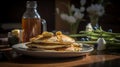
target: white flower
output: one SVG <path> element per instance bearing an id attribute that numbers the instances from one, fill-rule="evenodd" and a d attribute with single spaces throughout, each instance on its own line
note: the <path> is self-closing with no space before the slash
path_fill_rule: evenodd
<path id="1" fill-rule="evenodd" d="M 87 11 L 90 15 L 94 15 L 101 16 L 104 14 L 104 7 L 100 4 L 92 4 L 91 6 L 87 8 Z"/>
<path id="2" fill-rule="evenodd" d="M 70 10 L 72 11 L 75 11 L 75 7 L 72 3 L 71 8 Z"/>
<path id="3" fill-rule="evenodd" d="M 61 19 L 67 22 L 70 24 L 70 26 L 74 26 L 74 28 L 78 28 L 79 24 L 80 21 L 82 20 L 83 17 L 84 17 L 84 14 L 83 13 L 85 11 L 85 7 L 83 5 L 85 5 L 86 2 L 86 0 L 81 0 L 82 3 L 81 4 L 79 8 L 76 8 L 74 4 L 71 5 L 69 4 L 67 6 L 68 7 L 68 13 L 63 13 L 61 11 L 59 12 L 59 9 L 58 8 L 56 8 L 57 14 L 59 14 Z M 71 31 L 72 29 L 70 29 Z M 72 28 L 72 27 L 69 27 Z M 76 23 L 78 23 L 76 24 Z M 60 14 L 59 13 L 60 13 Z"/>
<path id="4" fill-rule="evenodd" d="M 70 23 L 76 23 L 76 20 L 74 16 L 68 16 L 67 21 Z"/>
<path id="5" fill-rule="evenodd" d="M 61 19 L 62 19 L 70 23 L 75 23 L 76 22 L 76 18 L 73 16 L 69 16 L 66 14 L 63 13 L 60 15 Z"/>
<path id="6" fill-rule="evenodd" d="M 82 19 L 84 15 L 85 14 L 80 13 L 82 12 L 77 11 L 74 13 L 74 17 L 77 19 Z"/>
<path id="7" fill-rule="evenodd" d="M 80 12 L 80 9 L 76 8 L 75 7 L 74 12 L 78 12 L 76 11 Z"/>
<path id="8" fill-rule="evenodd" d="M 84 12 L 85 10 L 84 6 L 83 8 L 82 6 L 79 10 L 79 8 L 75 8 L 75 7 L 72 3 L 71 9 L 69 9 L 73 12 L 77 11 Z"/>
<path id="9" fill-rule="evenodd" d="M 80 0 L 80 4 L 83 6 L 84 4 L 85 6 L 86 0 Z"/>
<path id="10" fill-rule="evenodd" d="M 85 10 L 84 6 L 83 8 L 82 6 L 80 9 L 81 12 L 84 12 Z"/>
<path id="11" fill-rule="evenodd" d="M 63 13 L 61 14 L 60 15 L 61 19 L 66 20 L 68 17 L 68 15 L 64 13 Z"/>
<path id="12" fill-rule="evenodd" d="M 59 8 L 56 8 L 56 11 L 58 15 L 59 13 Z"/>

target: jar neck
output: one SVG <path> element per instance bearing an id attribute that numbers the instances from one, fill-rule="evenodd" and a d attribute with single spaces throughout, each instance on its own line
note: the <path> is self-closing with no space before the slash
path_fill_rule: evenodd
<path id="1" fill-rule="evenodd" d="M 37 2 L 35 1 L 27 1 L 26 5 L 27 3 L 26 8 L 26 12 L 33 13 L 37 13 L 37 8 L 36 10 L 37 6 Z"/>
<path id="2" fill-rule="evenodd" d="M 27 8 L 24 14 L 23 15 L 24 18 L 27 18 L 25 17 L 30 18 L 40 18 L 40 16 L 36 9 L 37 8 Z"/>
<path id="3" fill-rule="evenodd" d="M 26 10 L 24 14 L 23 15 L 24 18 L 40 18 L 40 16 L 37 10 L 37 5 L 36 1 L 27 1 Z"/>
<path id="4" fill-rule="evenodd" d="M 26 5 L 27 3 L 26 7 L 29 8 L 37 8 L 37 2 L 35 1 L 27 1 Z"/>
<path id="5" fill-rule="evenodd" d="M 28 8 L 25 10 L 30 11 L 31 11 L 34 12 L 32 11 L 37 12 L 37 9 L 35 8 Z"/>

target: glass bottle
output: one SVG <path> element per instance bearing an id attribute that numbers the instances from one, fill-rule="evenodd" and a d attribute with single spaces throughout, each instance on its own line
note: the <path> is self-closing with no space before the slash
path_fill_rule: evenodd
<path id="1" fill-rule="evenodd" d="M 42 21 L 41 23 L 41 18 L 37 11 L 37 1 L 27 1 L 26 4 L 26 10 L 23 15 L 22 18 L 22 23 L 23 35 L 22 42 L 28 42 L 30 38 L 31 38 L 41 33 L 41 25 Z"/>

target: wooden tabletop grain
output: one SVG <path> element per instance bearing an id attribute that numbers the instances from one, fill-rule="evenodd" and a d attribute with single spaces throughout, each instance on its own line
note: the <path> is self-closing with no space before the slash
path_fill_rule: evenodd
<path id="1" fill-rule="evenodd" d="M 95 51 L 92 52 L 83 56 L 76 57 L 62 58 L 43 58 L 41 57 L 37 58 L 23 55 L 15 56 L 13 55 L 12 51 L 10 51 L 6 50 L 8 51 L 3 51 L 4 56 L 7 56 L 3 58 L 7 58 L 8 59 L 1 60 L 0 65 L 0 67 L 120 67 L 120 54 L 118 53 L 113 52 Z"/>

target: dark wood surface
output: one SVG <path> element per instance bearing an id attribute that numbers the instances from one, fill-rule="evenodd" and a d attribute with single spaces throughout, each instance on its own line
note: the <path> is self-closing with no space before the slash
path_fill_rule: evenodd
<path id="1" fill-rule="evenodd" d="M 6 37 L 7 37 L 7 34 L 1 34 L 0 41 L 0 67 L 120 67 L 120 51 L 118 50 L 113 50 L 101 51 L 97 51 L 95 50 L 90 53 L 83 56 L 76 57 L 64 58 L 42 58 L 44 57 L 37 58 L 23 55 L 14 53 L 14 52 L 8 43 L 8 41 Z"/>
<path id="2" fill-rule="evenodd" d="M 76 57 L 62 58 L 44 58 L 40 57 L 38 58 L 29 56 L 21 55 L 22 54 L 17 55 L 13 52 L 11 48 L 3 48 L 5 49 L 0 49 L 0 66 L 3 67 L 120 67 L 120 54 L 117 52 L 101 51 L 97 51 L 95 50 L 92 52 L 83 56 Z"/>
<path id="3" fill-rule="evenodd" d="M 90 53 L 83 56 L 74 57 L 62 58 L 47 58 L 39 57 L 39 58 L 28 56 L 23 55 L 19 54 L 16 54 L 8 44 L 7 42 L 6 44 L 7 40 L 6 38 L 0 38 L 4 40 L 0 42 L 0 67 L 120 67 L 120 54 L 119 50 L 113 50 L 101 51 L 97 51 L 95 50 Z"/>

